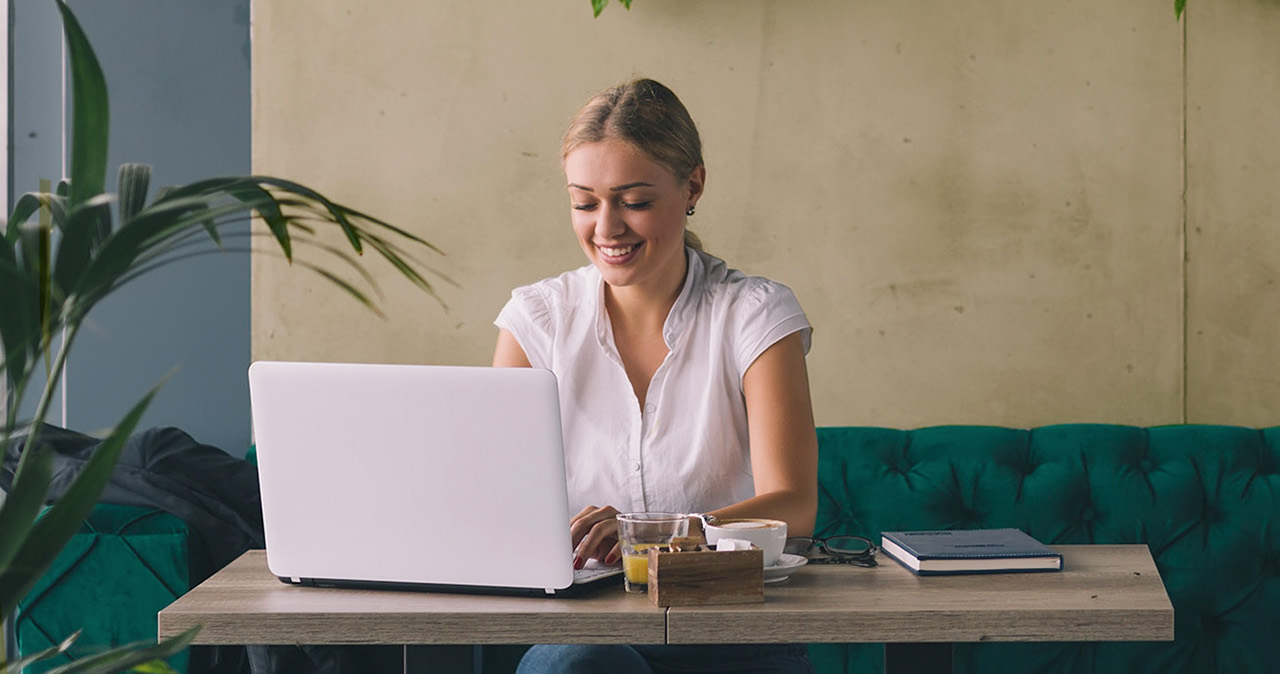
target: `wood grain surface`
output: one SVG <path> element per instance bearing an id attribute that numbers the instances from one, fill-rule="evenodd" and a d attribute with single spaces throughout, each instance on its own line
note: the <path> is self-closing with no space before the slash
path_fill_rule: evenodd
<path id="1" fill-rule="evenodd" d="M 765 603 L 657 608 L 644 597 L 612 586 L 579 598 L 563 599 L 297 587 L 283 584 L 268 572 L 264 551 L 249 552 L 159 613 L 159 637 L 171 637 L 198 623 L 204 626 L 195 642 L 202 644 L 471 644 L 518 643 L 665 643 L 1087 641 L 1156 641 L 1173 639 L 1173 610 L 1146 545 L 1055 546 L 1065 556 L 1063 572 L 917 577 L 887 558 L 876 568 L 810 565 L 797 570 L 785 583 L 765 586 Z"/>
<path id="2" fill-rule="evenodd" d="M 668 643 L 1079 641 L 1156 641 L 1173 639 L 1173 610 L 1149 552 L 1145 545 L 1113 545 L 1105 546 L 1055 546 L 1064 556 L 1063 572 L 930 576 L 916 576 L 888 558 L 875 568 L 809 565 L 796 572 L 785 584 L 767 587 L 764 605 L 671 607 L 668 614 Z"/>
<path id="3" fill-rule="evenodd" d="M 643 594 L 626 594 L 619 583 L 576 598 L 516 597 L 405 591 L 376 591 L 292 586 L 282 583 L 268 571 L 264 551 L 250 551 L 159 613 L 159 635 L 173 636 L 199 623 L 204 626 L 194 642 L 201 644 L 483 644 L 506 643 L 664 643 L 665 619 L 663 609 L 652 606 Z"/>

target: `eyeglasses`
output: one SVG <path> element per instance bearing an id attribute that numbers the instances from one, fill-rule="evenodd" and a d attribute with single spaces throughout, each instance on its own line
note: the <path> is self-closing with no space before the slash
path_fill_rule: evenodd
<path id="1" fill-rule="evenodd" d="M 848 564 L 870 568 L 878 565 L 875 555 L 878 548 L 869 539 L 859 536 L 842 535 L 823 538 L 801 537 L 788 538 L 784 547 L 784 553 L 805 556 L 811 564 Z"/>

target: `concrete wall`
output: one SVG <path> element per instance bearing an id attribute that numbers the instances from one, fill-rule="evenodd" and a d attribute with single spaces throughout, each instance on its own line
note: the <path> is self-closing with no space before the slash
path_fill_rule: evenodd
<path id="1" fill-rule="evenodd" d="M 818 424 L 915 425 L 981 423 L 1027 426 L 1063 422 L 1275 424 L 1275 310 L 1275 179 L 1280 130 L 1276 124 L 1280 6 L 1275 0 L 1194 0 L 1180 23 L 1169 2 L 963 0 L 959 2 L 702 0 L 637 0 L 628 13 L 616 2 L 593 20 L 586 0 L 511 3 L 315 0 L 254 3 L 254 170 L 296 178 L 419 233 L 449 254 L 428 259 L 460 284 L 440 290 L 447 311 L 378 268 L 388 319 L 380 321 L 311 275 L 256 254 L 253 265 L 253 356 L 264 358 L 487 364 L 496 335 L 491 322 L 512 288 L 584 263 L 571 235 L 557 143 L 567 120 L 592 93 L 635 75 L 651 76 L 674 87 L 703 132 L 710 181 L 692 224 L 711 250 L 742 270 L 782 280 L 795 290 L 817 329 L 809 362 Z"/>
<path id="2" fill-rule="evenodd" d="M 1280 38 L 1280 0 L 1225 0 L 1195 4 L 1187 29 L 1187 191 L 1187 358 L 1188 416 L 1193 419 L 1247 424 L 1276 423 L 1280 416 L 1280 310 L 1280 216 Z"/>

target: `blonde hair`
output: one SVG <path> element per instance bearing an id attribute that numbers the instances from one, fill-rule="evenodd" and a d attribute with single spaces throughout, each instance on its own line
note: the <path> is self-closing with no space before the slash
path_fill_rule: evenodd
<path id="1" fill-rule="evenodd" d="M 652 159 L 669 170 L 681 181 L 688 180 L 694 170 L 703 165 L 702 145 L 696 126 L 684 105 L 669 88 L 652 79 L 638 79 L 604 91 L 591 98 L 573 118 L 562 140 L 561 155 L 562 161 L 577 147 L 611 138 L 625 141 L 649 155 Z M 684 234 L 685 245 L 702 251 L 700 238 L 686 227 Z"/>

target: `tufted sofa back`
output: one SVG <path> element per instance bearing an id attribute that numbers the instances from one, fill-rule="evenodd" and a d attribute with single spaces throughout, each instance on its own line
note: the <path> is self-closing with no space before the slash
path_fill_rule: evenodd
<path id="1" fill-rule="evenodd" d="M 1113 425 L 1076 424 L 1024 429 L 971 426 L 934 427 L 908 431 L 865 427 L 818 428 L 820 452 L 818 535 L 859 534 L 877 540 L 883 530 L 1018 527 L 1046 544 L 1139 543 L 1148 544 L 1176 612 L 1174 643 L 1096 643 L 984 644 L 958 646 L 955 653 L 957 672 L 1280 672 L 1280 446 L 1280 428 L 1254 429 L 1235 427 L 1186 425 L 1145 428 Z M 819 671 L 876 671 L 880 649 L 827 645 L 811 649 Z"/>

